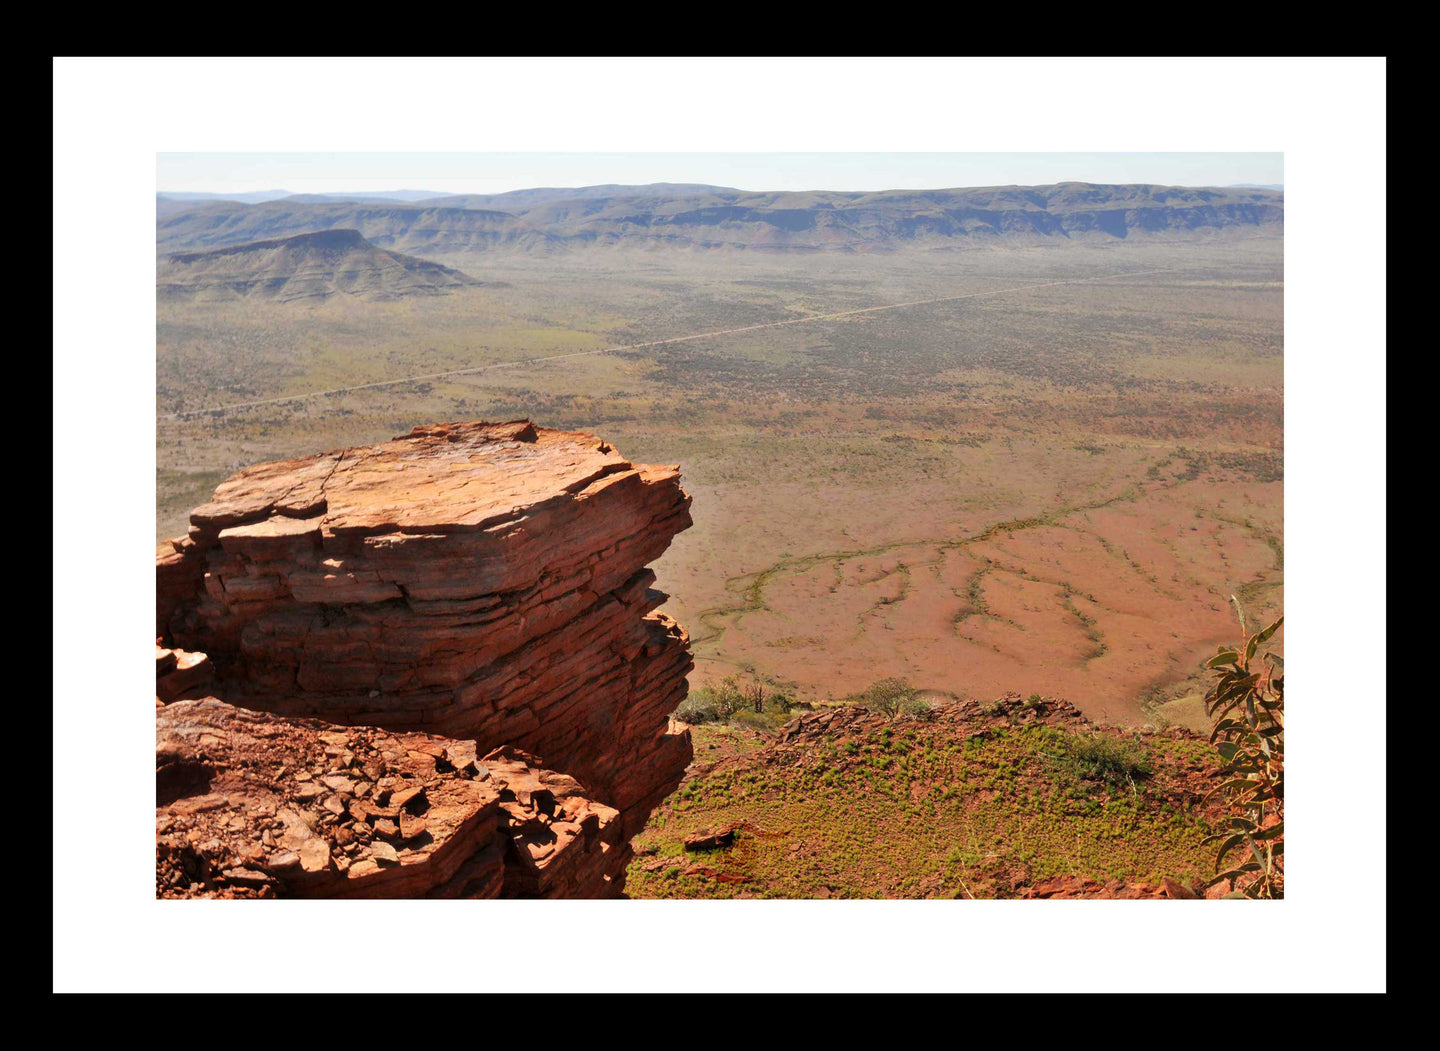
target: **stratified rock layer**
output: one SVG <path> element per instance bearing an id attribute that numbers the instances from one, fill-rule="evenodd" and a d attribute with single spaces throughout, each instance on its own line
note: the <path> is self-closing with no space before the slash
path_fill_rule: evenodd
<path id="1" fill-rule="evenodd" d="M 205 696 L 215 672 L 206 654 L 189 652 L 178 649 L 172 650 L 156 645 L 156 696 L 157 706 L 185 697 Z"/>
<path id="2" fill-rule="evenodd" d="M 501 747 L 520 749 L 575 780 L 598 801 L 619 811 L 624 839 L 640 829 L 650 809 L 674 788 L 691 756 L 688 732 L 669 733 L 668 716 L 683 699 L 691 663 L 686 632 L 656 608 L 665 600 L 647 567 L 691 521 L 677 468 L 635 465 L 594 436 L 546 430 L 521 422 L 428 425 L 387 443 L 245 469 L 220 485 L 211 501 L 192 512 L 190 533 L 157 551 L 157 632 L 164 646 L 206 653 L 216 668 L 218 696 L 247 708 L 340 724 L 435 733 L 476 742 L 482 752 Z"/>
<path id="3" fill-rule="evenodd" d="M 477 759 L 475 744 L 422 733 L 403 734 L 274 716 L 207 698 L 178 701 L 156 710 L 157 897 L 607 897 L 620 890 L 630 853 L 615 810 L 589 798 L 575 779 L 541 768 L 535 757 L 504 749 Z"/>

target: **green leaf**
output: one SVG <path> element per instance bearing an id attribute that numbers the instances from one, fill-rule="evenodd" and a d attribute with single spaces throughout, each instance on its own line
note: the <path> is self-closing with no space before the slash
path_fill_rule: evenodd
<path id="1" fill-rule="evenodd" d="M 1236 833 L 1227 837 L 1220 847 L 1217 853 L 1216 866 L 1218 870 L 1229 852 L 1245 842 L 1246 836 L 1242 833 Z"/>
<path id="2" fill-rule="evenodd" d="M 1256 641 L 1261 644 L 1269 640 L 1283 624 L 1284 620 L 1283 614 L 1273 623 L 1255 636 Z"/>
<path id="3" fill-rule="evenodd" d="M 1218 653 L 1207 661 L 1205 667 L 1213 669 L 1218 668 L 1228 664 L 1233 665 L 1238 665 L 1239 659 L 1239 654 L 1236 650 L 1222 648 Z"/>
<path id="4" fill-rule="evenodd" d="M 1219 874 L 1217 879 L 1222 878 L 1236 879 L 1240 876 L 1248 872 L 1260 871 L 1260 865 L 1252 861 L 1245 864 L 1243 864 Z"/>
<path id="5" fill-rule="evenodd" d="M 1246 646 L 1245 659 L 1247 663 L 1254 655 L 1258 647 L 1274 635 L 1283 622 L 1283 615 L 1281 618 L 1249 639 Z"/>

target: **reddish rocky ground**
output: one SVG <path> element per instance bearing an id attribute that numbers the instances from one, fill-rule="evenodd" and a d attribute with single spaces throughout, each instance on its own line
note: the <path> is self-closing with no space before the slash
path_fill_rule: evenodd
<path id="1" fill-rule="evenodd" d="M 575 779 L 541 768 L 534 756 L 504 748 L 477 758 L 475 742 L 272 716 L 207 698 L 174 702 L 157 710 L 156 763 L 157 896 L 165 897 L 382 897 L 605 896 L 621 877 L 630 853 L 620 834 L 618 812 L 589 798 Z"/>

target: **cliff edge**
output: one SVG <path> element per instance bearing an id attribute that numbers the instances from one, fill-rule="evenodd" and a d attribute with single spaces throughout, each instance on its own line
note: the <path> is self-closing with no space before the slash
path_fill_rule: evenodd
<path id="1" fill-rule="evenodd" d="M 556 894 L 593 896 L 620 892 L 625 865 L 615 863 L 658 802 L 676 788 L 692 755 L 688 731 L 670 732 L 669 715 L 684 698 L 691 661 L 686 632 L 657 608 L 665 601 L 648 566 L 691 521 L 677 468 L 632 464 L 601 438 L 515 423 L 441 423 L 382 444 L 247 468 L 218 486 L 211 501 L 193 511 L 190 532 L 157 550 L 157 635 L 160 646 L 207 657 L 213 680 L 188 690 L 158 687 L 157 746 L 157 843 L 188 805 L 161 790 L 162 746 L 225 734 L 214 725 L 260 719 L 291 734 L 337 734 L 345 727 L 392 735 L 423 734 L 437 743 L 440 766 L 415 779 L 452 777 L 446 748 L 521 764 L 510 776 L 563 779 L 574 810 L 603 817 L 603 830 L 581 836 L 586 852 L 608 855 L 594 878 L 552 882 Z M 375 834 L 357 786 L 376 791 L 354 750 L 335 747 L 289 764 L 309 777 L 291 788 L 332 808 L 309 824 Z M 356 893 L 345 881 L 283 880 L 277 884 L 251 879 L 277 893 Z M 544 893 L 543 881 L 491 876 L 471 888 Z M 467 776 L 477 800 L 503 781 L 493 761 Z M 505 841 L 511 816 L 485 819 L 484 849 Z M 159 893 L 193 895 L 172 866 Z M 251 806 L 301 816 L 287 796 Z M 439 877 L 412 886 L 462 892 Z M 396 757 L 417 751 L 412 743 L 387 746 Z M 226 848 L 232 870 L 245 836 Z M 157 678 L 175 671 L 157 656 Z"/>

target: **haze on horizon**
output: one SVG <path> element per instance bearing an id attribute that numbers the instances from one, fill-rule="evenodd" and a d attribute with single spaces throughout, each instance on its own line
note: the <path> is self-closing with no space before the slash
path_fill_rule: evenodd
<path id="1" fill-rule="evenodd" d="M 1283 153 L 738 153 L 716 154 L 614 153 L 265 154 L 261 153 L 156 154 L 158 193 L 244 194 L 285 191 L 294 194 L 373 194 L 415 190 L 441 195 L 505 193 L 513 190 L 604 185 L 698 184 L 756 192 L 801 190 L 847 192 L 944 189 L 1071 182 L 1189 186 L 1283 185 Z"/>

